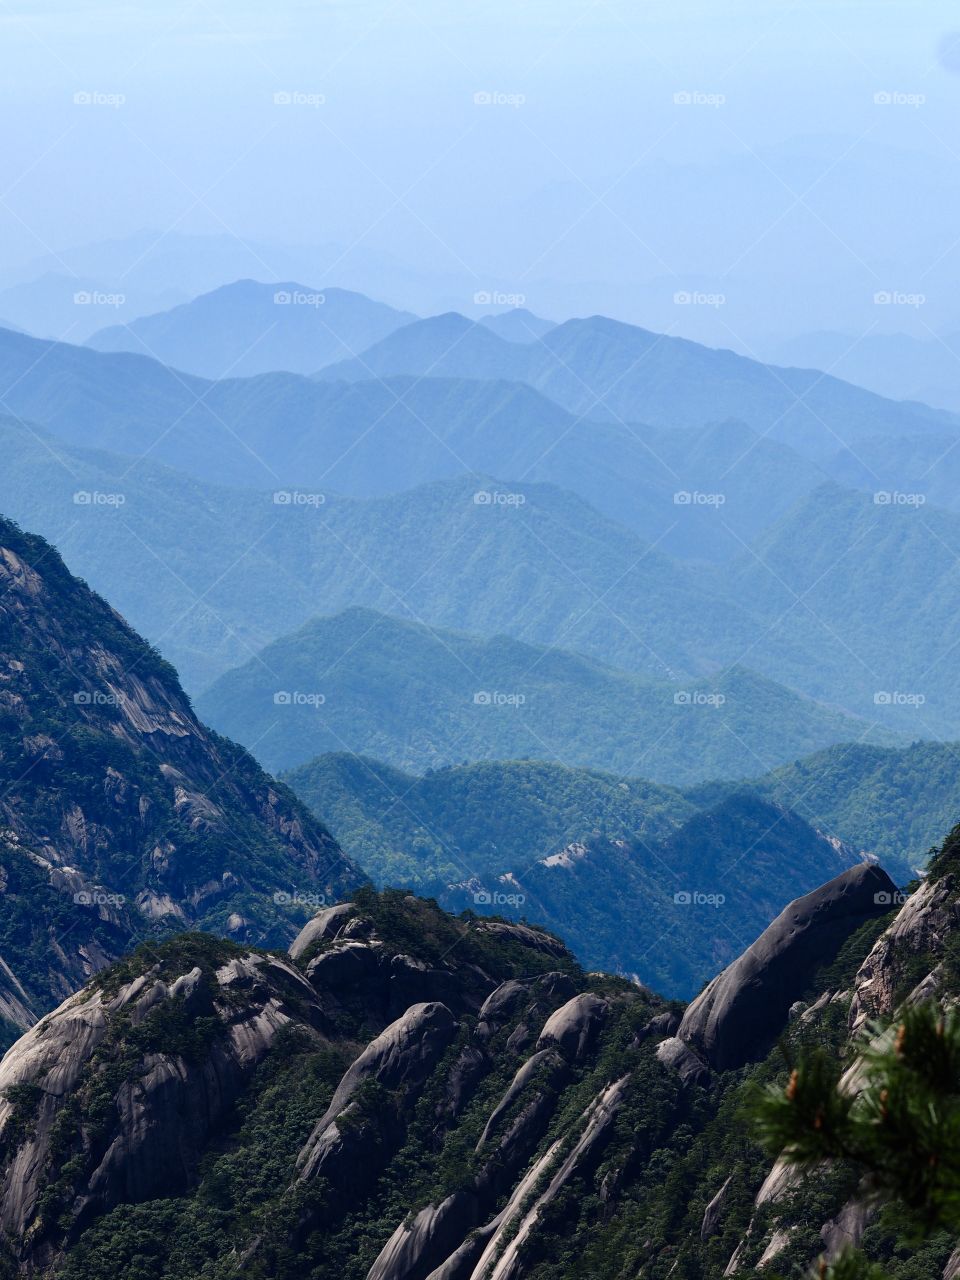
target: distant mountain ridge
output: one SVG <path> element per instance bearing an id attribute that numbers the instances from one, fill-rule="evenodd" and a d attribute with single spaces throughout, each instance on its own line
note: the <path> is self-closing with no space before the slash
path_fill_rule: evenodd
<path id="1" fill-rule="evenodd" d="M 570 770 L 549 762 L 494 761 L 440 770 L 418 778 L 375 761 L 341 753 L 316 760 L 284 776 L 305 802 L 327 814 L 343 846 L 362 859 L 375 882 L 434 896 L 450 910 L 468 909 L 539 921 L 565 937 L 586 966 L 627 973 L 672 996 L 693 995 L 711 972 L 732 957 L 770 922 L 788 896 L 806 891 L 861 860 L 855 849 L 818 833 L 798 814 L 746 790 L 700 808 L 675 789 L 589 770 Z"/>
<path id="2" fill-rule="evenodd" d="M 333 617 L 321 617 L 268 646 L 242 667 L 223 676 L 196 700 L 200 714 L 222 732 L 247 745 L 270 770 L 288 769 L 329 751 L 347 750 L 416 772 L 470 760 L 528 757 L 633 774 L 676 785 L 752 772 L 762 760 L 768 768 L 841 740 L 885 740 L 886 732 L 874 722 L 854 720 L 805 700 L 750 671 L 734 668 L 694 687 L 632 675 L 556 647 L 529 646 L 503 635 L 486 638 L 397 619 L 368 609 L 352 609 Z"/>
<path id="3" fill-rule="evenodd" d="M 732 421 L 678 432 L 631 423 L 583 421 L 522 382 L 402 378 L 329 385 L 282 372 L 212 384 L 131 354 L 104 354 L 0 332 L 0 372 L 10 385 L 5 400 L 9 412 L 58 434 L 67 446 L 104 449 L 130 458 L 123 471 L 134 474 L 147 460 L 165 463 L 206 482 L 266 489 L 297 488 L 362 497 L 378 496 L 467 473 L 558 484 L 675 555 L 726 560 L 827 477 L 824 471 L 789 448 Z"/>
<path id="4" fill-rule="evenodd" d="M 948 511 L 874 502 L 872 497 L 828 486 L 808 491 L 762 538 L 740 547 L 738 557 L 720 570 L 677 560 L 570 494 L 547 485 L 462 477 L 367 501 L 322 494 L 317 506 L 301 500 L 278 506 L 271 491 L 245 491 L 201 483 L 146 459 L 133 473 L 124 457 L 66 448 L 52 436 L 11 421 L 0 421 L 0 506 L 62 547 L 73 563 L 173 660 L 194 692 L 317 615 L 359 606 L 481 636 L 506 634 L 530 644 L 556 644 L 616 667 L 702 688 L 713 673 L 738 664 L 835 708 L 915 737 L 951 737 L 960 731 L 960 695 L 950 677 L 949 654 L 960 598 L 951 548 L 960 549 L 960 517 Z M 519 494 L 523 505 L 477 504 L 483 494 Z M 84 493 L 101 496 L 84 507 L 75 498 Z M 676 508 L 681 525 L 691 507 Z M 123 506 L 104 501 L 120 493 Z"/>
<path id="5" fill-rule="evenodd" d="M 889 400 L 820 371 L 769 366 L 743 356 L 597 316 L 560 323 L 532 345 L 509 344 L 456 312 L 419 321 L 400 329 L 356 359 L 320 369 L 317 376 L 329 381 L 401 376 L 503 379 L 528 383 L 574 414 L 676 429 L 735 419 L 818 460 L 865 436 L 960 432 L 960 418 L 946 411 Z"/>
<path id="6" fill-rule="evenodd" d="M 206 378 L 246 377 L 278 371 L 311 373 L 323 362 L 352 358 L 416 317 L 345 289 L 309 286 L 293 281 L 268 283 L 242 279 L 165 311 L 137 318 L 127 324 L 103 328 L 87 339 L 86 345 L 100 352 L 133 352 L 149 356 L 175 369 Z"/>

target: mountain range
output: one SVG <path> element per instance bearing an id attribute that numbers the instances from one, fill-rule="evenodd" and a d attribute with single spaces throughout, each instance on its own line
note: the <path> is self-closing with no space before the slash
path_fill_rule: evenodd
<path id="1" fill-rule="evenodd" d="M 873 721 L 849 719 L 748 671 L 734 668 L 696 688 L 627 673 L 557 648 L 527 645 L 502 635 L 486 638 L 430 627 L 363 609 L 352 609 L 330 618 L 319 618 L 266 647 L 242 667 L 223 676 L 196 700 L 200 715 L 217 729 L 248 746 L 270 770 L 290 768 L 325 752 L 345 750 L 417 772 L 466 760 L 533 758 L 601 768 L 679 784 L 753 773 L 842 740 L 884 740 L 889 735 Z"/>
<path id="2" fill-rule="evenodd" d="M 289 940 L 305 913 L 297 895 L 314 905 L 350 889 L 364 879 L 318 820 L 285 788 L 269 778 L 243 749 L 206 729 L 196 718 L 173 670 L 106 603 L 73 578 L 52 546 L 3 519 L 0 523 L 0 917 L 0 1009 L 8 1042 L 10 1025 L 22 1027 L 135 944 L 191 925 L 275 945 Z"/>
<path id="3" fill-rule="evenodd" d="M 795 813 L 745 790 L 700 808 L 675 789 L 549 763 L 497 761 L 445 769 L 417 778 L 373 760 L 339 753 L 323 757 L 285 775 L 286 782 L 317 812 L 322 812 L 344 846 L 355 852 L 377 885 L 402 887 L 436 898 L 445 908 L 537 921 L 564 938 L 587 967 L 626 974 L 667 995 L 690 999 L 718 968 L 734 958 L 776 916 L 784 902 L 861 861 L 855 848 L 821 834 Z M 889 869 L 899 874 L 903 866 L 891 858 Z"/>
<path id="4" fill-rule="evenodd" d="M 523 345 L 505 342 L 464 316 L 452 313 L 415 322 L 397 331 L 354 360 L 333 364 L 318 374 L 327 381 L 397 377 L 452 377 L 526 382 L 577 416 L 627 422 L 637 421 L 672 429 L 696 427 L 733 418 L 818 460 L 865 436 L 957 432 L 957 420 L 952 414 L 920 404 L 888 400 L 814 369 L 795 369 L 763 364 L 744 356 L 596 316 L 558 324 L 536 343 Z"/>
<path id="5" fill-rule="evenodd" d="M 285 956 L 189 933 L 110 968 L 25 1035 L 0 1063 L 1 1216 L 4 1262 L 12 1276 L 51 1270 L 68 1280 L 100 1280 L 149 1268 L 156 1280 L 194 1280 L 242 1265 L 252 1275 L 357 1280 L 557 1280 L 566 1276 L 750 1275 L 773 1260 L 783 1275 L 836 1259 L 846 1245 L 860 1245 L 870 1261 L 914 1264 L 899 1275 L 947 1276 L 956 1241 L 944 1230 L 918 1241 L 885 1196 L 863 1204 L 857 1169 L 832 1164 L 796 1172 L 763 1149 L 749 1117 L 759 1088 L 782 1094 L 816 1047 L 867 1073 L 862 1030 L 871 1018 L 890 1018 L 925 994 L 949 1003 L 958 989 L 949 958 L 957 924 L 943 915 L 957 888 L 957 838 L 946 841 L 929 883 L 900 909 L 891 881 L 875 867 L 855 866 L 793 903 L 685 1009 L 615 976 L 584 972 L 561 942 L 543 929 L 466 916 L 459 919 L 410 894 L 364 889 L 310 921 Z"/>
<path id="6" fill-rule="evenodd" d="M 402 312 L 348 290 L 312 288 L 292 281 L 267 284 L 251 280 L 239 280 L 165 311 L 99 330 L 88 339 L 86 345 L 103 352 L 132 352 L 148 356 L 179 370 L 206 378 L 246 377 L 283 370 L 310 374 L 323 364 L 354 357 L 415 318 L 408 312 Z"/>

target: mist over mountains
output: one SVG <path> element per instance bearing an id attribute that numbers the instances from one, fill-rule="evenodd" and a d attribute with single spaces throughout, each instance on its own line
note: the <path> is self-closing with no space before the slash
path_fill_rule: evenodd
<path id="1" fill-rule="evenodd" d="M 4 0 L 0 267 L 0 1280 L 960 1280 L 960 241 L 958 237 L 960 28 L 946 1 L 759 5 L 752 0 L 348 3 Z"/>

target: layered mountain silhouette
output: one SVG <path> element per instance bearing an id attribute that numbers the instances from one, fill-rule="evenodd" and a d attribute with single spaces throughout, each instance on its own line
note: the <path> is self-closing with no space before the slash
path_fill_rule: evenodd
<path id="1" fill-rule="evenodd" d="M 784 368 L 760 363 L 743 356 L 600 317 L 567 321 L 548 332 L 540 341 L 522 346 L 496 339 L 485 328 L 454 312 L 416 322 L 399 330 L 354 360 L 327 367 L 318 375 L 327 380 L 399 376 L 501 379 L 527 382 L 574 414 L 677 429 L 734 418 L 817 459 L 865 436 L 957 431 L 957 419 L 949 413 L 919 404 L 890 401 L 817 370 Z"/>
<path id="2" fill-rule="evenodd" d="M 677 783 L 754 773 L 837 741 L 882 738 L 884 732 L 868 720 L 857 721 L 810 702 L 749 671 L 735 667 L 697 688 L 630 674 L 560 649 L 528 645 L 502 635 L 488 639 L 402 620 L 365 609 L 353 609 L 334 617 L 322 617 L 266 647 L 244 666 L 221 677 L 196 702 L 201 715 L 222 732 L 244 743 L 272 770 L 289 768 L 328 751 L 347 750 L 417 772 L 466 760 L 527 757 L 602 768 Z"/>
<path id="3" fill-rule="evenodd" d="M 731 959 L 778 914 L 784 902 L 862 860 L 855 848 L 816 830 L 796 813 L 746 789 L 700 807 L 674 788 L 541 762 L 498 761 L 443 769 L 418 778 L 371 759 L 341 753 L 320 758 L 284 776 L 296 792 L 329 821 L 345 847 L 353 849 L 377 884 L 407 886 L 438 899 L 445 907 L 540 921 L 565 938 L 587 966 L 633 974 L 665 994 L 690 998 L 725 960 Z M 901 865 L 893 859 L 891 869 L 899 876 Z"/>
<path id="4" fill-rule="evenodd" d="M 130 323 L 102 328 L 87 340 L 87 346 L 102 352 L 133 352 L 151 357 L 178 370 L 213 379 L 248 376 L 281 370 L 310 374 L 321 364 L 353 357 L 414 319 L 411 313 L 395 309 L 345 289 L 312 287 L 292 281 L 271 284 L 243 279 L 190 300 L 170 310 L 140 317 Z"/>

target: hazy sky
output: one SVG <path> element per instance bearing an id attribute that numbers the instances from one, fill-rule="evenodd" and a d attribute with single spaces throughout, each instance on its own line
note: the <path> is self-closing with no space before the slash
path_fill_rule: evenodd
<path id="1" fill-rule="evenodd" d="M 0 193 L 1 269 L 68 246 L 153 228 L 294 243 L 334 242 L 393 253 L 418 268 L 498 282 L 551 280 L 562 286 L 627 279 L 646 289 L 656 282 L 766 276 L 795 251 L 840 255 L 862 287 L 910 287 L 905 276 L 930 264 L 911 264 L 913 213 L 903 186 L 942 206 L 958 180 L 960 83 L 949 41 L 960 20 L 946 3 L 775 2 L 568 0 L 483 1 L 391 0 L 149 1 L 122 4 L 0 0 L 4 176 Z M 956 207 L 927 236 L 943 254 Z M 878 224 L 878 187 L 895 188 L 888 220 Z M 756 226 L 728 201 L 730 191 L 758 216 Z M 823 205 L 801 200 L 812 182 Z"/>

